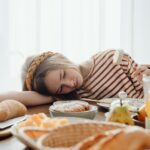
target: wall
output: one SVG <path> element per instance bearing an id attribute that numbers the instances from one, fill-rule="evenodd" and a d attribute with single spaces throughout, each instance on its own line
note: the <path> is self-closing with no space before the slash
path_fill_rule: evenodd
<path id="1" fill-rule="evenodd" d="M 150 64 L 150 0 L 135 0 L 134 3 L 134 27 L 133 34 L 134 34 L 133 38 L 133 42 L 134 56 L 138 62 L 143 63 Z"/>

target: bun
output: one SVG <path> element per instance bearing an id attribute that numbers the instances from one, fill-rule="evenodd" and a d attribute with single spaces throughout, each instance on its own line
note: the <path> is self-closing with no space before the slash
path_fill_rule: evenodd
<path id="1" fill-rule="evenodd" d="M 13 100 L 5 100 L 1 102 L 0 103 L 0 121 L 4 121 L 12 118 L 18 117 L 24 115 L 25 115 L 26 111 L 27 113 L 27 108 L 21 103 L 17 101 Z"/>
<path id="2" fill-rule="evenodd" d="M 54 105 L 53 111 L 54 109 L 54 111 L 67 112 L 80 112 L 89 110 L 90 108 L 89 104 L 87 102 L 77 101 L 74 101 L 70 102 L 65 102 L 60 104 Z"/>

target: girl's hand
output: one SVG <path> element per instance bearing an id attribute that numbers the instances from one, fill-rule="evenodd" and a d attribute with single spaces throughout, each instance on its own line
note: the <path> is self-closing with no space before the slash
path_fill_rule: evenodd
<path id="1" fill-rule="evenodd" d="M 136 78 L 137 78 L 137 79 L 141 84 L 142 82 L 142 78 L 143 74 L 141 68 L 140 67 L 136 67 L 132 69 L 134 69 L 133 77 Z"/>
<path id="2" fill-rule="evenodd" d="M 144 74 L 148 76 L 150 76 L 150 70 L 147 66 L 143 65 L 139 67 L 143 75 Z"/>
<path id="3" fill-rule="evenodd" d="M 134 70 L 135 70 L 133 74 L 134 77 L 138 79 L 137 80 L 141 83 L 142 83 L 142 79 L 143 75 L 144 74 L 148 76 L 150 76 L 150 69 L 146 66 L 142 65 L 144 66 L 135 67 Z"/>

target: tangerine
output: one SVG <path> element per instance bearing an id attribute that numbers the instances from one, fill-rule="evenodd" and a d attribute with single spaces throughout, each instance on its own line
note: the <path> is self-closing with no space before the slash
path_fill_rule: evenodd
<path id="1" fill-rule="evenodd" d="M 146 105 L 145 104 L 141 106 L 138 111 L 138 116 L 137 117 L 139 121 L 144 122 L 145 122 L 146 114 L 146 110 L 145 112 Z"/>

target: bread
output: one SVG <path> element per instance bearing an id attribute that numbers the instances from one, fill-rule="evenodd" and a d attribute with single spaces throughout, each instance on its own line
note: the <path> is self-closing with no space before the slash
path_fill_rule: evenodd
<path id="1" fill-rule="evenodd" d="M 104 134 L 106 133 L 102 133 L 88 138 L 87 138 L 76 145 L 73 149 L 74 150 L 87 150 L 91 147 L 92 147 L 97 144 L 97 142 L 101 140 L 108 135 Z"/>
<path id="2" fill-rule="evenodd" d="M 122 129 L 118 129 L 100 134 L 96 135 L 85 140 L 75 146 L 74 150 L 112 150 L 142 150 L 148 148 L 150 148 L 150 131 L 148 131 L 142 128 L 138 127 L 130 127 L 132 126 Z"/>
<path id="3" fill-rule="evenodd" d="M 13 118 L 21 116 L 26 114 L 27 110 L 27 108 L 21 103 L 17 101 L 13 100 L 5 100 L 1 102 L 0 103 L 0 122 L 3 121 Z"/>
<path id="4" fill-rule="evenodd" d="M 90 108 L 89 104 L 87 102 L 77 101 L 72 101 L 70 102 L 65 102 L 61 104 L 54 105 L 53 109 L 54 111 L 67 112 L 80 112 L 89 110 Z"/>
<path id="5" fill-rule="evenodd" d="M 20 129 L 22 128 L 26 130 L 24 133 L 25 135 L 26 133 L 29 137 L 34 138 L 40 137 L 41 135 L 45 134 L 45 129 L 51 129 L 61 126 L 63 126 L 71 123 L 69 121 L 67 118 L 49 118 L 46 114 L 42 113 L 37 113 L 39 114 L 34 114 L 31 116 L 26 120 L 21 122 L 17 125 L 17 129 L 21 130 Z M 39 129 L 41 130 L 38 130 Z"/>
<path id="6" fill-rule="evenodd" d="M 69 120 L 66 118 L 52 118 L 54 119 L 47 117 L 47 115 L 43 113 L 37 113 L 39 114 L 34 114 L 31 116 L 26 120 L 22 122 L 21 122 L 18 124 L 18 128 L 26 127 L 30 126 L 35 127 L 39 127 L 45 129 L 50 128 L 48 129 L 53 128 L 59 126 L 60 126 L 64 125 L 69 124 Z"/>

